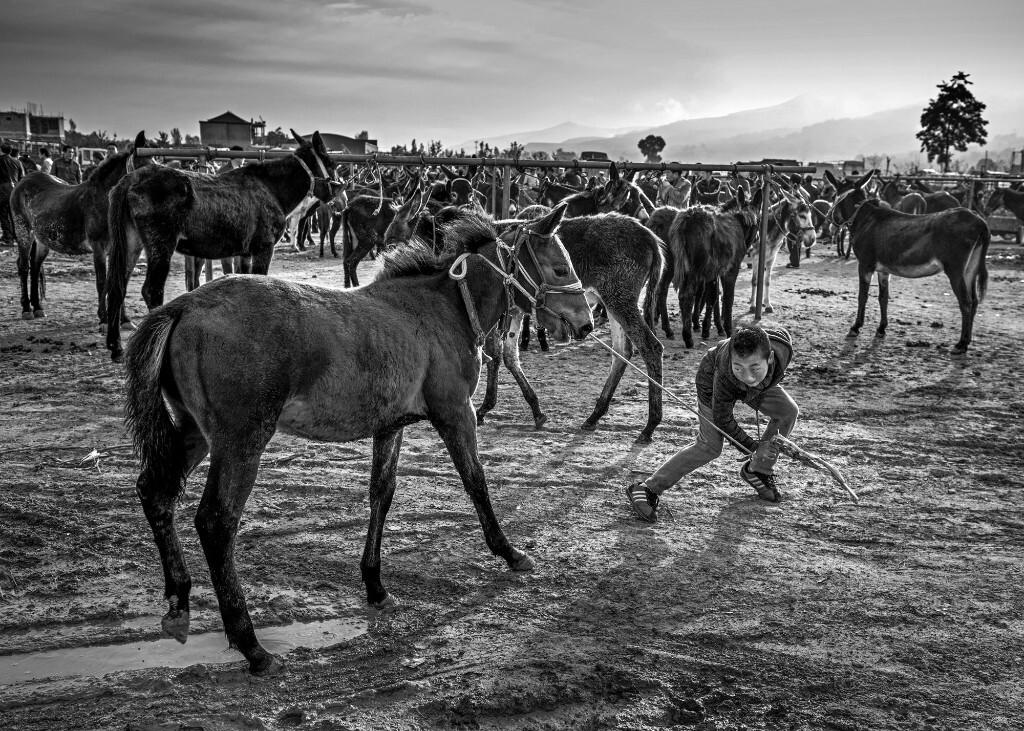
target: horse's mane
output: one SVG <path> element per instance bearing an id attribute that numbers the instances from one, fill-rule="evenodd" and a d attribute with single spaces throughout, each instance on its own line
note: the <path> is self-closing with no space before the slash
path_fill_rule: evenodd
<path id="1" fill-rule="evenodd" d="M 107 186 L 113 185 L 113 183 L 117 181 L 107 180 L 108 177 L 115 174 L 119 177 L 125 175 L 127 159 L 133 152 L 122 152 L 107 158 L 100 162 L 88 180 Z"/>
<path id="2" fill-rule="evenodd" d="M 447 270 L 461 253 L 474 253 L 481 247 L 496 240 L 497 234 L 493 220 L 487 213 L 465 209 L 460 216 L 442 226 L 445 248 L 436 255 L 428 243 L 417 237 L 406 245 L 385 254 L 382 271 L 376 276 L 376 281 L 412 276 L 436 274 Z"/>

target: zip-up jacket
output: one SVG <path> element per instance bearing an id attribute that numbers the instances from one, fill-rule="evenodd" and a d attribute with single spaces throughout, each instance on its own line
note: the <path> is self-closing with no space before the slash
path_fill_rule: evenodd
<path id="1" fill-rule="evenodd" d="M 708 350 L 700 362 L 695 380 L 699 404 L 712 409 L 714 425 L 751 451 L 757 448 L 758 442 L 745 432 L 735 419 L 733 411 L 738 400 L 755 409 L 759 407 L 764 392 L 780 383 L 793 356 L 792 340 L 786 329 L 765 327 L 774 357 L 765 379 L 756 386 L 748 386 L 733 375 L 731 366 L 732 352 L 731 338 Z"/>

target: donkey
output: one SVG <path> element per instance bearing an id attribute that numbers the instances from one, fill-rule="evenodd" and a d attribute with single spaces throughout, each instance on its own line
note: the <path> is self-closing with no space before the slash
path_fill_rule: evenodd
<path id="1" fill-rule="evenodd" d="M 962 206 L 962 202 L 950 193 L 945 191 L 935 191 L 929 186 L 921 180 L 915 180 L 911 182 L 920 192 L 926 204 L 925 213 L 934 213 Z"/>
<path id="2" fill-rule="evenodd" d="M 763 271 L 763 312 L 770 313 L 774 312 L 770 297 L 771 274 L 778 254 L 785 242 L 790 252 L 790 266 L 798 267 L 801 247 L 810 247 L 816 241 L 816 232 L 811 213 L 811 207 L 807 202 L 783 193 L 781 200 L 769 208 L 768 215 L 767 236 L 764 243 L 765 256 L 762 263 L 759 259 L 759 246 L 753 247 L 750 306 L 749 311 L 756 312 L 757 280 L 759 266 Z"/>
<path id="3" fill-rule="evenodd" d="M 871 277 L 877 272 L 881 318 L 876 333 L 878 337 L 885 337 L 890 274 L 913 278 L 931 276 L 943 270 L 949 279 L 961 311 L 961 335 L 952 352 L 956 354 L 965 353 L 971 341 L 975 315 L 987 289 L 986 255 L 990 241 L 990 234 L 986 221 L 976 213 L 960 207 L 933 214 L 911 215 L 887 208 L 875 200 L 869 200 L 864 188 L 872 175 L 873 171 L 860 179 L 853 188 L 837 198 L 830 215 L 837 223 L 849 227 L 852 246 L 858 258 L 859 287 L 857 317 L 848 334 L 850 338 L 857 337 L 863 324 Z"/>
<path id="4" fill-rule="evenodd" d="M 560 183 L 549 177 L 545 177 L 541 181 L 538 187 L 537 194 L 537 204 L 553 207 L 557 205 L 564 199 L 568 197 L 582 192 L 580 189 Z"/>
<path id="5" fill-rule="evenodd" d="M 444 227 L 460 217 L 463 211 L 474 211 L 473 216 L 481 209 L 475 203 L 462 206 L 451 205 L 438 208 L 439 203 L 431 197 L 429 189 L 420 195 L 418 190 L 406 201 L 395 207 L 393 217 L 383 235 L 383 246 L 386 251 L 411 240 L 419 240 L 438 254 L 444 247 Z"/>
<path id="6" fill-rule="evenodd" d="M 476 422 L 472 401 L 481 365 L 479 344 L 512 302 L 527 309 L 537 301 L 540 318 L 562 339 L 586 337 L 593 325 L 583 289 L 554 230 L 562 213 L 508 230 L 499 238 L 488 219 L 462 220 L 447 233 L 450 247 L 441 258 L 421 247 L 401 248 L 385 256 L 384 271 L 369 286 L 353 291 L 327 289 L 261 277 L 225 277 L 150 312 L 129 344 L 126 359 L 126 422 L 142 464 L 136 489 L 160 553 L 169 608 L 162 621 L 163 630 L 184 643 L 189 630 L 191 582 L 175 527 L 175 505 L 191 472 L 209 454 L 211 467 L 194 522 L 207 559 L 228 641 L 245 656 L 252 674 L 277 673 L 282 664 L 258 642 L 236 571 L 233 550 L 244 504 L 257 478 L 260 456 L 277 429 L 310 439 L 343 442 L 374 437 L 369 496 L 371 512 L 360 568 L 369 604 L 380 609 L 397 604 L 382 582 L 380 550 L 386 516 L 391 506 L 404 427 L 427 418 L 441 436 L 477 512 L 488 547 L 515 571 L 530 571 L 536 562 L 509 542 L 495 518 L 477 448 Z"/>
<path id="7" fill-rule="evenodd" d="M 923 196 L 919 192 L 900 189 L 896 180 L 887 180 L 881 187 L 879 191 L 879 198 L 895 210 L 918 215 L 925 213 L 927 204 Z"/>
<path id="8" fill-rule="evenodd" d="M 1024 223 L 1024 192 L 1011 189 L 999 188 L 995 188 L 989 195 L 983 206 L 986 216 L 991 216 L 994 212 L 1000 208 L 1005 208 L 1014 214 L 1018 220 Z"/>
<path id="9" fill-rule="evenodd" d="M 98 165 L 86 181 L 79 185 L 71 185 L 42 172 L 30 173 L 19 181 L 12 192 L 10 201 L 18 244 L 18 270 L 21 286 L 22 319 L 29 320 L 46 316 L 40 299 L 46 298 L 42 267 L 50 249 L 69 255 L 93 254 L 98 304 L 97 317 L 101 326 L 106 324 L 108 315 L 104 294 L 107 272 L 106 254 L 109 247 L 108 193 L 132 167 L 149 164 L 149 159 L 137 160 L 134 150 L 146 146 L 145 134 L 140 130 L 130 151 L 111 156 Z M 124 323 L 130 324 L 125 316 Z"/>
<path id="10" fill-rule="evenodd" d="M 558 233 L 584 286 L 607 310 L 614 350 L 627 360 L 632 356 L 634 347 L 640 352 L 652 382 L 648 388 L 648 419 L 636 442 L 648 444 L 662 417 L 661 379 L 663 347 L 648 324 L 653 318 L 655 295 L 662 272 L 665 255 L 664 243 L 635 219 L 615 213 L 563 219 L 558 229 Z M 500 355 L 516 379 L 533 413 L 535 425 L 539 428 L 546 419 L 534 393 L 519 364 L 517 340 L 524 325 L 524 312 L 513 314 L 508 330 L 499 347 L 496 341 L 491 341 L 494 356 Z M 624 363 L 614 356 L 610 371 L 591 414 L 580 427 L 585 431 L 594 431 L 601 417 L 606 413 L 625 369 Z M 499 362 L 495 356 L 489 364 L 486 394 L 477 414 L 479 424 L 496 403 Z M 647 292 L 642 311 L 638 304 L 643 289 Z M 519 225 L 522 221 L 507 221 L 498 225 Z"/>
<path id="11" fill-rule="evenodd" d="M 112 314 L 121 312 L 129 277 L 141 250 L 145 250 L 148 267 L 141 293 L 150 310 L 163 303 L 165 284 L 174 250 L 202 258 L 242 257 L 243 273 L 267 274 L 276 244 L 284 228 L 286 216 L 302 199 L 316 190 L 317 177 L 312 170 L 319 169 L 321 180 L 332 179 L 330 158 L 318 131 L 308 141 L 291 131 L 301 146 L 287 158 L 241 167 L 215 177 L 154 166 L 142 168 L 122 180 L 111 193 L 110 218 L 111 241 L 107 287 L 107 311 Z M 116 316 L 108 318 L 107 345 L 114 360 L 119 360 L 123 353 Z"/>

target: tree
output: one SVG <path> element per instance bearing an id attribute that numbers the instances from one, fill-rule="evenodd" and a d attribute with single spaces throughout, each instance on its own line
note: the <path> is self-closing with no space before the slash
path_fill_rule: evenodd
<path id="1" fill-rule="evenodd" d="M 180 129 L 176 127 L 173 127 L 170 133 L 173 146 L 178 147 L 182 146 L 182 135 Z"/>
<path id="2" fill-rule="evenodd" d="M 922 128 L 915 136 L 921 140 L 921 150 L 926 153 L 929 162 L 935 160 L 942 164 L 944 172 L 948 172 L 951 160 L 951 148 L 961 152 L 965 152 L 969 143 L 985 144 L 987 140 L 987 121 L 980 115 L 987 106 L 976 99 L 968 88 L 973 82 L 968 81 L 969 74 L 960 71 L 948 82 L 942 82 L 937 87 L 940 91 L 936 98 L 929 101 L 920 118 Z"/>
<path id="3" fill-rule="evenodd" d="M 531 159 L 536 160 L 551 160 L 550 156 L 547 152 L 542 150 L 538 150 L 531 153 Z"/>
<path id="4" fill-rule="evenodd" d="M 285 134 L 280 126 L 279 126 L 266 134 L 266 144 L 272 147 L 280 147 L 289 141 L 289 136 Z"/>
<path id="5" fill-rule="evenodd" d="M 638 142 L 638 148 L 645 157 L 646 161 L 652 163 L 656 163 L 661 161 L 661 151 L 665 148 L 666 144 L 665 140 L 660 136 L 650 134 Z"/>
<path id="6" fill-rule="evenodd" d="M 184 141 L 186 146 L 201 146 L 201 139 L 199 135 L 186 134 Z"/>
<path id="7" fill-rule="evenodd" d="M 158 147 L 169 147 L 170 137 L 166 131 L 160 130 L 158 133 Z"/>

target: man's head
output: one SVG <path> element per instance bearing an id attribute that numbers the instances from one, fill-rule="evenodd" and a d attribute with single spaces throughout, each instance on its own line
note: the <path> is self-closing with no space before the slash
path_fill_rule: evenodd
<path id="1" fill-rule="evenodd" d="M 677 170 L 670 170 L 672 169 L 666 171 L 666 179 L 670 184 L 675 185 L 680 179 L 682 175 L 681 171 Z"/>
<path id="2" fill-rule="evenodd" d="M 0 152 L 4 155 L 11 155 L 11 147 L 9 143 L 0 144 Z"/>
<path id="3" fill-rule="evenodd" d="M 755 386 L 763 381 L 766 377 L 773 361 L 774 355 L 766 332 L 760 327 L 754 326 L 739 328 L 730 339 L 731 347 L 731 369 L 734 376 L 739 380 L 749 386 Z"/>
<path id="4" fill-rule="evenodd" d="M 76 152 L 76 148 L 72 146 L 66 145 L 62 147 L 62 156 L 64 160 L 69 161 L 73 160 Z"/>
<path id="5" fill-rule="evenodd" d="M 39 157 L 44 160 L 50 158 L 50 153 L 47 147 L 41 147 L 38 151 Z"/>
<path id="6" fill-rule="evenodd" d="M 116 144 L 111 143 L 106 146 L 106 156 L 111 157 L 119 153 Z"/>

